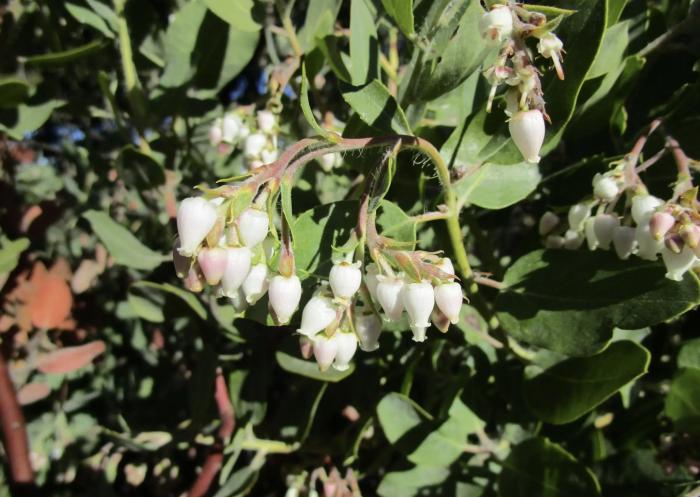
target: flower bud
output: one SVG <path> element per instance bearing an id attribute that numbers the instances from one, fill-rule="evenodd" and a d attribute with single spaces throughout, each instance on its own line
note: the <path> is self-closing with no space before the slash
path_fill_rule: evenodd
<path id="1" fill-rule="evenodd" d="M 197 261 L 206 281 L 210 285 L 215 285 L 219 283 L 223 276 L 227 266 L 227 257 L 228 255 L 226 249 L 219 247 L 212 248 L 202 248 L 197 257 Z"/>
<path id="2" fill-rule="evenodd" d="M 269 150 L 271 149 L 264 149 L 261 153 L 261 157 L 263 164 L 269 164 L 275 162 L 278 158 L 279 155 L 277 150 L 275 149 Z"/>
<path id="3" fill-rule="evenodd" d="M 334 338 L 336 336 L 329 338 L 324 334 L 319 334 L 313 338 L 313 353 L 320 370 L 322 371 L 326 371 L 334 361 L 338 351 L 338 342 Z"/>
<path id="4" fill-rule="evenodd" d="M 296 330 L 300 334 L 312 337 L 332 324 L 337 315 L 337 310 L 330 298 L 316 295 L 312 297 L 303 308 L 300 328 Z"/>
<path id="5" fill-rule="evenodd" d="M 619 219 L 616 215 L 606 214 L 598 214 L 593 219 L 593 229 L 600 248 L 608 250 L 613 239 L 614 230 L 620 225 Z"/>
<path id="6" fill-rule="evenodd" d="M 245 296 L 247 303 L 251 305 L 255 304 L 267 291 L 269 282 L 268 281 L 268 266 L 264 263 L 259 263 L 252 267 L 248 275 L 242 284 L 242 290 Z"/>
<path id="7" fill-rule="evenodd" d="M 305 335 L 300 335 L 299 338 L 300 352 L 303 358 L 309 360 L 313 354 L 313 340 Z"/>
<path id="8" fill-rule="evenodd" d="M 238 217 L 238 232 L 241 242 L 246 246 L 251 248 L 256 246 L 266 238 L 269 231 L 269 218 L 267 213 L 255 208 L 248 208 Z"/>
<path id="9" fill-rule="evenodd" d="M 550 235 L 545 238 L 544 243 L 544 247 L 547 249 L 560 249 L 564 248 L 566 240 L 563 236 L 554 235 Z"/>
<path id="10" fill-rule="evenodd" d="M 661 250 L 662 258 L 667 270 L 666 278 L 676 281 L 680 281 L 683 279 L 683 275 L 698 261 L 693 251 L 690 247 L 685 246 L 680 253 L 675 253 L 664 246 Z"/>
<path id="11" fill-rule="evenodd" d="M 449 275 L 455 275 L 455 272 L 454 267 L 452 261 L 447 257 L 443 257 L 435 266 L 443 272 Z"/>
<path id="12" fill-rule="evenodd" d="M 614 200 L 620 192 L 620 189 L 617 182 L 612 178 L 599 173 L 594 176 L 593 183 L 593 188 L 595 197 L 601 200 L 608 202 Z"/>
<path id="13" fill-rule="evenodd" d="M 627 226 L 618 226 L 614 228 L 613 237 L 613 245 L 616 253 L 619 258 L 625 260 L 632 254 L 636 246 L 636 233 L 635 228 Z"/>
<path id="14" fill-rule="evenodd" d="M 551 211 L 546 211 L 542 216 L 539 221 L 538 228 L 538 232 L 540 236 L 545 236 L 549 234 L 556 228 L 560 221 L 559 217 Z"/>
<path id="15" fill-rule="evenodd" d="M 250 250 L 246 247 L 229 247 L 225 249 L 227 253 L 226 267 L 221 282 L 221 294 L 230 298 L 234 296 L 250 272 L 252 255 Z"/>
<path id="16" fill-rule="evenodd" d="M 694 250 L 699 247 L 700 241 L 700 229 L 697 225 L 690 223 L 682 225 L 679 231 L 680 235 L 687 246 Z"/>
<path id="17" fill-rule="evenodd" d="M 246 158 L 253 159 L 259 159 L 263 150 L 267 143 L 267 138 L 264 134 L 256 133 L 248 136 L 245 141 L 244 148 L 244 154 Z"/>
<path id="18" fill-rule="evenodd" d="M 351 299 L 357 292 L 361 284 L 362 274 L 358 264 L 353 264 L 346 262 L 340 262 L 332 267 L 329 276 L 329 283 L 335 297 L 343 299 Z"/>
<path id="19" fill-rule="evenodd" d="M 632 198 L 631 215 L 636 224 L 641 224 L 648 221 L 649 217 L 653 214 L 656 209 L 665 203 L 660 199 L 651 195 L 637 195 Z"/>
<path id="20" fill-rule="evenodd" d="M 186 289 L 194 293 L 199 293 L 203 290 L 204 286 L 204 278 L 200 270 L 197 265 L 192 265 L 188 272 L 187 276 L 184 278 L 183 283 Z"/>
<path id="21" fill-rule="evenodd" d="M 378 340 L 382 329 L 382 324 L 380 319 L 374 314 L 368 314 L 364 315 L 356 315 L 354 325 L 360 341 L 360 348 L 365 352 L 373 351 L 379 348 Z"/>
<path id="22" fill-rule="evenodd" d="M 198 247 L 204 240 L 209 232 L 215 226 L 218 216 L 217 209 L 213 204 L 201 197 L 190 197 L 183 200 L 180 204 L 177 214 L 177 226 L 180 243 L 179 253 L 184 256 L 188 257 L 194 255 Z"/>
<path id="23" fill-rule="evenodd" d="M 241 119 L 238 115 L 229 113 L 224 116 L 222 124 L 222 135 L 223 141 L 228 143 L 232 143 L 236 141 L 240 138 L 241 130 L 243 126 L 243 123 Z"/>
<path id="24" fill-rule="evenodd" d="M 588 204 L 580 203 L 571 206 L 568 213 L 568 221 L 570 230 L 577 231 L 583 231 L 584 227 L 584 223 L 586 219 L 590 216 L 590 207 Z"/>
<path id="25" fill-rule="evenodd" d="M 589 250 L 593 251 L 598 248 L 599 242 L 595 234 L 594 223 L 594 218 L 588 218 L 584 224 L 584 230 L 587 243 Z"/>
<path id="26" fill-rule="evenodd" d="M 288 277 L 280 275 L 274 276 L 270 282 L 268 290 L 269 302 L 279 323 L 284 324 L 288 322 L 296 310 L 300 301 L 302 290 L 299 278 L 294 274 Z"/>
<path id="27" fill-rule="evenodd" d="M 675 218 L 670 214 L 666 212 L 655 212 L 650 219 L 650 228 L 652 236 L 657 240 L 661 240 L 675 224 Z"/>
<path id="28" fill-rule="evenodd" d="M 430 324 L 430 318 L 435 302 L 435 297 L 432 285 L 427 281 L 424 280 L 418 283 L 410 283 L 405 285 L 402 293 L 404 306 L 409 316 L 409 323 L 414 336 L 413 340 L 417 342 L 421 342 L 425 340 L 425 333 Z"/>
<path id="29" fill-rule="evenodd" d="M 453 324 L 458 324 L 463 300 L 462 288 L 460 284 L 455 282 L 450 282 L 441 284 L 435 287 L 434 291 L 435 301 L 436 305 L 449 320 Z"/>
<path id="30" fill-rule="evenodd" d="M 564 248 L 568 250 L 578 250 L 584 242 L 585 236 L 579 231 L 567 230 L 564 236 Z"/>
<path id="31" fill-rule="evenodd" d="M 485 41 L 492 45 L 498 45 L 511 36 L 513 29 L 513 20 L 510 8 L 504 5 L 495 5 L 490 11 L 485 13 L 480 20 L 479 25 L 480 34 Z"/>
<path id="32" fill-rule="evenodd" d="M 376 289 L 376 298 L 390 321 L 396 321 L 400 320 L 404 308 L 401 295 L 404 284 L 402 279 L 380 275 L 376 276 L 378 283 Z"/>
<path id="33" fill-rule="evenodd" d="M 257 122 L 259 130 L 264 133 L 268 134 L 272 134 L 275 132 L 277 125 L 277 119 L 275 115 L 270 111 L 266 110 L 262 110 L 257 112 Z"/>
<path id="34" fill-rule="evenodd" d="M 333 335 L 332 339 L 336 341 L 337 345 L 337 352 L 333 364 L 333 368 L 339 371 L 345 371 L 349 368 L 349 364 L 356 352 L 357 348 L 357 338 L 354 333 L 351 333 L 338 331 Z"/>
<path id="35" fill-rule="evenodd" d="M 445 333 L 449 330 L 450 322 L 449 318 L 442 312 L 439 308 L 435 307 L 432 312 L 431 317 L 431 321 L 434 327 L 438 329 L 440 332 Z"/>
<path id="36" fill-rule="evenodd" d="M 663 246 L 663 241 L 657 240 L 652 236 L 649 222 L 638 225 L 635 229 L 635 237 L 638 245 L 637 256 L 646 260 L 657 260 L 657 255 Z"/>
<path id="37" fill-rule="evenodd" d="M 223 124 L 221 118 L 216 118 L 209 129 L 208 133 L 209 141 L 211 146 L 216 147 L 222 142 L 223 138 Z"/>
<path id="38" fill-rule="evenodd" d="M 365 268 L 365 283 L 372 299 L 377 302 L 376 290 L 378 283 L 377 276 L 379 272 L 377 265 L 374 263 L 369 263 Z"/>
<path id="39" fill-rule="evenodd" d="M 319 160 L 322 168 L 325 172 L 330 172 L 333 168 L 338 166 L 341 162 L 341 156 L 337 153 L 328 153 L 321 156 Z"/>
<path id="40" fill-rule="evenodd" d="M 539 153 L 544 140 L 545 132 L 545 125 L 542 112 L 538 110 L 531 110 L 527 111 L 518 111 L 509 121 L 509 128 L 510 134 L 515 144 L 527 162 L 534 163 L 538 163 L 540 159 Z"/>

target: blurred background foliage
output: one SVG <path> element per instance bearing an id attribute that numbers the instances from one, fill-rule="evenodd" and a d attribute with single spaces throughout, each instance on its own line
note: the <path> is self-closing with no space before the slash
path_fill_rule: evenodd
<path id="1" fill-rule="evenodd" d="M 234 316 L 227 304 L 183 291 L 170 264 L 177 199 L 190 194 L 192 186 L 243 172 L 242 153 L 222 153 L 208 143 L 212 121 L 230 109 L 274 107 L 281 115 L 280 150 L 314 131 L 302 113 L 300 99 L 310 97 L 316 121 L 351 138 L 404 131 L 431 139 L 459 177 L 474 164 L 485 164 L 478 174 L 458 179 L 465 238 L 475 267 L 500 280 L 516 258 L 532 253 L 506 277 L 515 282 L 532 258 L 543 257 L 553 274 L 567 267 L 605 267 L 612 279 L 626 269 L 607 266 L 606 254 L 541 255 L 534 223 L 546 209 L 564 210 L 589 192 L 591 176 L 625 154 L 650 120 L 661 117 L 690 157 L 700 157 L 699 5 L 688 0 L 557 0 L 546 4 L 576 10 L 557 30 L 567 49 L 565 82 L 545 76 L 545 95 L 552 121 L 540 167 L 522 163 L 507 135 L 502 112 L 484 113 L 487 86 L 479 70 L 489 54 L 475 28 L 485 8 L 475 0 L 296 0 L 113 0 L 0 1 L 0 332 L 2 351 L 27 422 L 31 462 L 42 495 L 183 495 L 192 486 L 207 455 L 220 450 L 223 462 L 209 493 L 216 496 L 310 494 L 309 476 L 337 470 L 366 495 L 525 496 L 690 496 L 700 473 L 700 347 L 695 317 L 674 318 L 697 304 L 699 293 L 694 275 L 676 285 L 644 280 L 656 297 L 655 316 L 618 322 L 586 312 L 563 312 L 531 326 L 559 330 L 537 348 L 524 348 L 507 335 L 524 310 L 496 306 L 505 329 L 488 330 L 492 318 L 467 305 L 459 325 L 417 347 L 401 332 L 384 333 L 379 352 L 359 355 L 349 372 L 320 374 L 314 364 L 302 360 L 291 328 L 272 328 Z M 351 155 L 331 174 L 311 163 L 295 182 L 294 207 L 297 214 L 347 197 L 376 159 L 370 151 Z M 388 197 L 412 216 L 438 205 L 439 185 L 415 156 L 403 154 Z M 214 397 L 216 378 L 223 378 L 235 412 L 236 431 L 219 446 L 220 417 Z M 419 246 L 433 251 L 450 247 L 443 226 L 419 225 Z M 675 177 L 663 164 L 649 173 L 648 182 L 662 194 Z M 595 330 L 595 340 L 574 350 L 567 328 Z M 7 458 L 0 474 L 0 495 L 13 495 Z M 583 280 L 579 288 L 555 287 L 558 292 L 576 291 L 581 311 L 590 297 Z M 626 314 L 638 293 L 624 293 L 617 312 Z M 497 291 L 488 288 L 479 293 L 492 310 Z M 301 58 L 308 75 L 309 96 L 302 92 Z M 636 289 L 634 270 L 630 278 L 610 281 Z M 642 329 L 633 333 L 613 327 L 626 323 Z"/>

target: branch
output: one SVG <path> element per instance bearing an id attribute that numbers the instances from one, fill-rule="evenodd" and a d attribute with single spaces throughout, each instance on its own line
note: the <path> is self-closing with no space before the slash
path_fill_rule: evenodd
<path id="1" fill-rule="evenodd" d="M 216 372 L 215 385 L 215 391 L 214 396 L 221 421 L 217 437 L 218 438 L 206 460 L 198 477 L 189 492 L 188 497 L 203 497 L 208 491 L 213 481 L 221 468 L 223 460 L 223 450 L 225 442 L 231 437 L 235 428 L 235 420 L 233 407 L 228 393 L 228 389 L 220 368 Z"/>
<path id="2" fill-rule="evenodd" d="M 3 442 L 9 465 L 12 480 L 17 484 L 34 485 L 34 476 L 29 457 L 29 446 L 25 423 L 9 373 L 4 357 L 0 354 L 0 422 L 2 426 Z"/>

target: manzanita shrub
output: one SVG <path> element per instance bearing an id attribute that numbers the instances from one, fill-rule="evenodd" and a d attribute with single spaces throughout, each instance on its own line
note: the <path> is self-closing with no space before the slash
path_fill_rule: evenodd
<path id="1" fill-rule="evenodd" d="M 700 2 L 688 0 L 553 0 L 538 2 L 458 0 L 7 0 L 1 4 L 0 41 L 0 418 L 2 429 L 0 496 L 35 495 L 273 496 L 652 497 L 700 496 L 700 337 L 692 313 L 700 301 L 700 205 L 696 183 L 700 154 Z"/>

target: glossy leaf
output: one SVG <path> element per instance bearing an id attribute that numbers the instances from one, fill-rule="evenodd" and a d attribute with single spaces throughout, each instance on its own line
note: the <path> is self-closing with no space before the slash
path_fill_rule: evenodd
<path id="1" fill-rule="evenodd" d="M 599 485 L 591 470 L 582 465 L 569 453 L 560 446 L 542 438 L 532 438 L 514 447 L 510 454 L 503 464 L 503 468 L 498 479 L 498 496 L 503 497 L 595 497 L 600 495 Z"/>
<path id="2" fill-rule="evenodd" d="M 106 21 L 102 17 L 92 10 L 73 3 L 65 3 L 65 7 L 69 14 L 75 18 L 80 23 L 90 26 L 109 38 L 114 38 L 114 33 L 110 28 Z"/>
<path id="3" fill-rule="evenodd" d="M 669 392 L 665 402 L 665 414 L 674 422 L 674 426 L 680 431 L 687 431 L 696 434 L 700 433 L 700 369 L 694 368 L 687 368 L 678 373 L 671 384 Z"/>
<path id="4" fill-rule="evenodd" d="M 418 426 L 424 419 L 428 417 L 427 413 L 424 411 L 408 397 L 402 394 L 392 392 L 383 397 L 381 401 L 377 404 L 377 412 L 378 420 L 388 441 L 392 444 L 396 443 L 399 439 L 412 429 Z"/>
<path id="5" fill-rule="evenodd" d="M 695 338 L 684 343 L 678 355 L 677 364 L 679 368 L 693 368 L 700 369 L 700 338 Z"/>
<path id="6" fill-rule="evenodd" d="M 376 79 L 379 73 L 378 39 L 373 15 L 368 0 L 350 0 L 350 54 L 352 83 L 356 86 L 360 86 Z"/>
<path id="7" fill-rule="evenodd" d="M 306 360 L 292 356 L 279 350 L 275 355 L 276 361 L 281 368 L 288 372 L 316 380 L 334 383 L 338 382 L 351 375 L 356 367 L 352 362 L 346 371 L 340 371 L 330 368 L 324 372 L 321 372 L 316 362 L 312 360 Z"/>
<path id="8" fill-rule="evenodd" d="M 423 488 L 427 488 L 434 487 L 444 482 L 449 477 L 450 472 L 447 468 L 439 467 L 419 467 L 421 466 L 404 471 L 390 472 L 385 475 L 377 489 L 377 494 L 382 497 L 392 497 L 396 496 L 409 497 L 420 495 Z"/>
<path id="9" fill-rule="evenodd" d="M 403 111 L 399 106 L 396 100 L 379 80 L 373 80 L 365 85 L 358 87 L 341 84 L 341 89 L 344 100 L 350 105 L 365 123 L 380 131 L 404 134 L 412 134 L 408 121 Z"/>
<path id="10" fill-rule="evenodd" d="M 626 329 L 637 329 L 657 324 L 687 311 L 700 302 L 700 286 L 696 277 L 688 273 L 680 284 L 666 279 L 663 264 L 633 259 L 622 261 L 609 252 L 600 251 L 592 252 L 583 249 L 578 251 L 536 251 L 524 256 L 508 269 L 504 279 L 507 288 L 499 295 L 496 304 L 498 319 L 505 330 L 515 338 L 531 344 L 573 356 L 593 354 L 602 349 L 611 337 L 614 326 Z"/>
<path id="11" fill-rule="evenodd" d="M 15 108 L 9 109 L 0 109 L 0 130 L 4 131 L 13 138 L 19 140 L 23 139 L 25 134 L 34 131 L 43 125 L 49 118 L 55 109 L 63 106 L 65 102 L 61 100 L 49 100 L 38 103 L 34 103 L 31 98 L 29 102 L 21 104 Z"/>
<path id="12" fill-rule="evenodd" d="M 413 0 L 382 0 L 382 4 L 387 13 L 392 17 L 404 35 L 410 38 L 414 33 Z"/>
<path id="13" fill-rule="evenodd" d="M 114 259 L 115 263 L 136 269 L 151 270 L 160 265 L 167 258 L 144 245 L 128 230 L 116 222 L 105 212 L 90 210 L 83 215 L 90 223 L 93 229 Z"/>
<path id="14" fill-rule="evenodd" d="M 560 362 L 524 383 L 525 398 L 532 410 L 539 419 L 554 424 L 562 424 L 572 422 L 593 409 L 630 382 L 647 372 L 651 354 L 642 346 L 630 341 L 625 340 L 611 343 L 604 351 L 589 357 L 573 358 Z"/>
<path id="15" fill-rule="evenodd" d="M 148 281 L 140 281 L 133 284 L 134 287 L 140 287 L 156 289 L 174 295 L 182 300 L 202 319 L 206 319 L 207 312 L 195 294 L 176 286 L 166 283 L 159 283 Z"/>
<path id="16" fill-rule="evenodd" d="M 238 30 L 248 32 L 255 32 L 261 30 L 261 25 L 255 18 L 258 14 L 255 0 L 237 0 L 233 2 L 226 0 L 204 0 L 205 5 L 220 18 L 231 25 Z"/>

